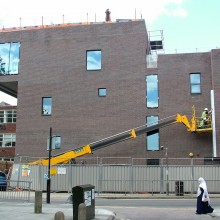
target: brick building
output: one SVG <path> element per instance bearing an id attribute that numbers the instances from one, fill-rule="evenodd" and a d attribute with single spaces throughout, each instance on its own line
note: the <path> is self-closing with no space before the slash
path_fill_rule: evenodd
<path id="1" fill-rule="evenodd" d="M 35 157 L 47 156 L 47 141 L 50 127 L 53 133 L 61 135 L 62 139 L 62 147 L 52 154 L 64 152 L 144 124 L 148 122 L 160 120 L 179 113 L 191 116 L 192 106 L 194 105 L 199 116 L 205 107 L 211 108 L 211 102 L 215 103 L 215 123 L 217 132 L 220 127 L 218 120 L 220 113 L 219 107 L 220 99 L 219 91 L 220 79 L 218 73 L 220 69 L 220 50 L 217 49 L 202 53 L 176 54 L 163 54 L 157 56 L 156 63 L 152 66 L 147 63 L 152 54 L 152 46 L 150 42 L 144 20 L 91 23 L 87 23 L 32 27 L 8 29 L 0 31 L 0 52 L 2 71 L 0 77 L 0 89 L 18 98 L 16 130 L 16 155 Z M 123 142 L 95 151 L 92 157 L 102 156 L 109 157 L 159 158 L 164 156 L 164 152 L 160 150 L 160 145 L 169 149 L 169 157 L 187 157 L 191 151 L 198 158 L 210 157 L 219 155 L 220 151 L 218 144 L 220 138 L 218 132 L 213 135 L 205 132 L 200 134 L 188 132 L 185 125 L 177 124 L 162 128 L 151 136 L 142 135 L 133 140 Z M 210 96 L 211 89 L 214 93 L 215 101 Z M 213 148 L 213 137 L 217 144 Z"/>
<path id="2" fill-rule="evenodd" d="M 8 104 L 4 102 L 1 102 L 0 105 L 0 147 L 0 161 L 13 161 L 15 156 L 15 152 L 16 134 L 16 106 L 11 106 Z"/>

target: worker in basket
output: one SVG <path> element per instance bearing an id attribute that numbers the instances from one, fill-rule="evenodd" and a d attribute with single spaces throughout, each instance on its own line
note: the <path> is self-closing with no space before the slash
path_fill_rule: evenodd
<path id="1" fill-rule="evenodd" d="M 209 126 L 209 123 L 208 122 L 210 121 L 211 111 L 207 110 L 209 109 L 207 108 L 206 107 L 202 113 L 199 125 L 199 128 L 205 128 Z"/>

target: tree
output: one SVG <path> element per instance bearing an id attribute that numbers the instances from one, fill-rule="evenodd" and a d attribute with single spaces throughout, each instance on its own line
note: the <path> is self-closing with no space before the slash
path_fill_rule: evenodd
<path id="1" fill-rule="evenodd" d="M 2 58 L 0 56 L 0 73 L 1 75 L 5 75 L 5 63 L 4 63 Z"/>

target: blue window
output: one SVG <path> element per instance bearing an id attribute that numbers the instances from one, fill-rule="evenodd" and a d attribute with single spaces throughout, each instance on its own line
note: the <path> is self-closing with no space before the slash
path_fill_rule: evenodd
<path id="1" fill-rule="evenodd" d="M 201 74 L 199 73 L 190 73 L 190 84 L 191 94 L 201 94 Z"/>
<path id="2" fill-rule="evenodd" d="M 87 70 L 101 70 L 101 51 L 99 50 L 95 50 L 91 51 L 87 51 Z"/>
<path id="3" fill-rule="evenodd" d="M 20 57 L 19 59 L 20 47 L 20 43 L 1 43 L 0 46 L 0 75 L 17 74 L 18 74 L 19 68 L 19 63 Z"/>
<path id="4" fill-rule="evenodd" d="M 159 129 L 157 129 L 153 131 L 148 133 L 146 139 L 147 150 L 150 151 L 160 150 L 159 149 Z M 153 125 L 158 124 L 158 116 L 147 116 L 146 119 L 147 127 L 149 127 Z"/>
<path id="5" fill-rule="evenodd" d="M 52 113 L 52 98 L 50 97 L 43 97 L 42 100 L 42 115 L 51 115 Z"/>
<path id="6" fill-rule="evenodd" d="M 158 76 L 156 75 L 148 75 L 150 76 L 146 76 L 146 100 L 147 108 L 158 108 L 158 98 L 159 100 L 158 93 Z"/>
<path id="7" fill-rule="evenodd" d="M 98 96 L 101 97 L 106 97 L 107 92 L 106 88 L 99 88 L 98 91 Z"/>

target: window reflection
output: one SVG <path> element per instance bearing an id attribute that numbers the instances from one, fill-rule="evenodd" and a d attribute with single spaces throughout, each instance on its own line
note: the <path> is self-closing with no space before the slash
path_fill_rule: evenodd
<path id="1" fill-rule="evenodd" d="M 190 73 L 190 82 L 191 94 L 200 94 L 201 92 L 201 77 L 200 73 Z"/>
<path id="2" fill-rule="evenodd" d="M 0 147 L 12 147 L 16 145 L 16 134 L 0 134 Z"/>
<path id="3" fill-rule="evenodd" d="M 158 129 L 154 130 L 156 131 L 150 132 L 150 134 L 147 134 L 146 140 L 147 150 L 151 151 L 155 150 L 159 150 L 159 131 Z M 158 116 L 147 116 L 146 119 L 147 127 L 149 127 L 153 125 L 158 124 Z"/>
<path id="4" fill-rule="evenodd" d="M 87 70 L 100 70 L 101 68 L 101 51 L 87 51 Z"/>
<path id="5" fill-rule="evenodd" d="M 3 43 L 5 44 L 0 44 L 0 73 L 1 75 L 14 74 L 18 74 L 19 63 L 19 59 L 20 43 Z"/>
<path id="6" fill-rule="evenodd" d="M 99 88 L 98 91 L 98 95 L 101 97 L 105 97 L 107 92 L 106 89 L 107 88 Z"/>
<path id="7" fill-rule="evenodd" d="M 51 115 L 52 113 L 52 98 L 50 97 L 43 97 L 42 100 L 42 115 Z"/>
<path id="8" fill-rule="evenodd" d="M 11 45 L 10 56 L 10 63 L 9 72 L 12 74 L 14 74 L 18 73 L 19 61 L 19 54 L 20 44 L 16 43 L 12 43 Z"/>
<path id="9" fill-rule="evenodd" d="M 0 123 L 15 123 L 16 121 L 16 110 L 1 110 L 0 113 Z"/>
<path id="10" fill-rule="evenodd" d="M 158 76 L 156 75 L 148 75 L 150 76 L 146 76 L 146 94 L 147 108 L 157 108 L 158 106 Z"/>

